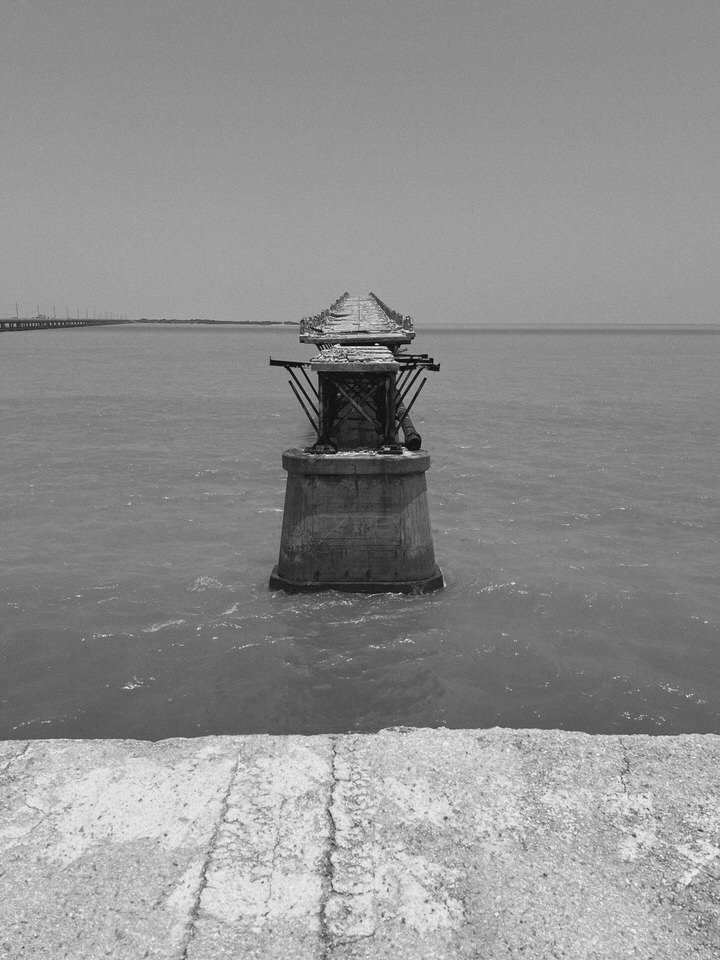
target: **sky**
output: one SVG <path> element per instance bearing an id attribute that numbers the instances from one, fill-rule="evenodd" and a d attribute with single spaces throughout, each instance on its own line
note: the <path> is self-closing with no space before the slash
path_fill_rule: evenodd
<path id="1" fill-rule="evenodd" d="M 179 0 L 3 0 L 0 4 L 0 172 L 0 316 L 58 311 L 224 320 L 295 320 L 324 308 L 344 292 L 375 294 L 418 324 L 720 323 L 720 2 L 716 0 Z"/>

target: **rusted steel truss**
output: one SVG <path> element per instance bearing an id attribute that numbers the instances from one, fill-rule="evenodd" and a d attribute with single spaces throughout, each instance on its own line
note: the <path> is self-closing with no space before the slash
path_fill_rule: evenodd
<path id="1" fill-rule="evenodd" d="M 427 380 L 427 376 L 422 376 L 425 371 L 437 371 L 441 366 L 426 354 L 409 354 L 398 352 L 392 358 L 402 366 L 398 373 L 379 377 L 345 373 L 320 373 L 317 387 L 307 371 L 312 361 L 278 360 L 270 358 L 270 365 L 284 368 L 290 376 L 288 383 L 317 437 L 317 441 L 311 449 L 317 452 L 336 452 L 338 448 L 335 438 L 348 421 L 359 418 L 370 425 L 379 438 L 378 447 L 389 452 L 399 451 L 398 431 L 402 430 L 406 447 L 414 451 L 421 447 L 421 439 L 410 417 L 410 413 Z"/>

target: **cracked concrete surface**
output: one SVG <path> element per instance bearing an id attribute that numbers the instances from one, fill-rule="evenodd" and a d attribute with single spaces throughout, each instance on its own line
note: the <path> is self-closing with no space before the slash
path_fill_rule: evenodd
<path id="1" fill-rule="evenodd" d="M 7 741 L 0 745 L 0 958 L 114 958 L 359 960 L 363 958 L 570 958 L 636 957 L 659 960 L 720 957 L 720 737 L 598 737 L 555 731 L 453 731 L 398 728 L 372 735 L 210 738 L 152 743 L 132 741 Z"/>

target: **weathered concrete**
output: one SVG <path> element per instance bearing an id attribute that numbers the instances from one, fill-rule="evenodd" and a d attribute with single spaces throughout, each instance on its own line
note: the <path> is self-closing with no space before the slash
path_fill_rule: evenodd
<path id="1" fill-rule="evenodd" d="M 150 743 L 133 741 L 21 741 L 0 743 L 0 958 L 166 958 L 172 960 L 295 958 L 318 960 L 481 958 L 485 960 L 638 957 L 653 960 L 716 959 L 720 953 L 720 737 L 598 737 L 554 731 L 463 731 L 398 729 L 373 735 L 211 738 Z"/>

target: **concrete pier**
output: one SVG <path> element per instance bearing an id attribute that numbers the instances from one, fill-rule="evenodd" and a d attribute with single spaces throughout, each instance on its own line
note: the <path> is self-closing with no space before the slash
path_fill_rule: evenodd
<path id="1" fill-rule="evenodd" d="M 279 559 L 270 579 L 270 589 L 299 590 L 321 590 L 334 589 L 359 592 L 425 592 L 443 587 L 443 579 L 435 560 L 427 497 L 425 474 L 430 465 L 430 456 L 424 451 L 385 455 L 371 451 L 351 451 L 330 455 L 320 455 L 298 450 L 288 450 L 283 453 L 283 465 L 288 474 Z"/>
<path id="2" fill-rule="evenodd" d="M 720 736 L 593 736 L 555 731 L 453 731 L 398 728 L 372 735 L 207 738 L 153 743 L 130 741 L 13 741 L 0 743 L 0 958 L 212 960 L 290 958 L 294 960 L 441 960 L 447 958 L 494 960 L 616 960 L 627 957 L 661 960 L 718 960 L 720 945 Z"/>

